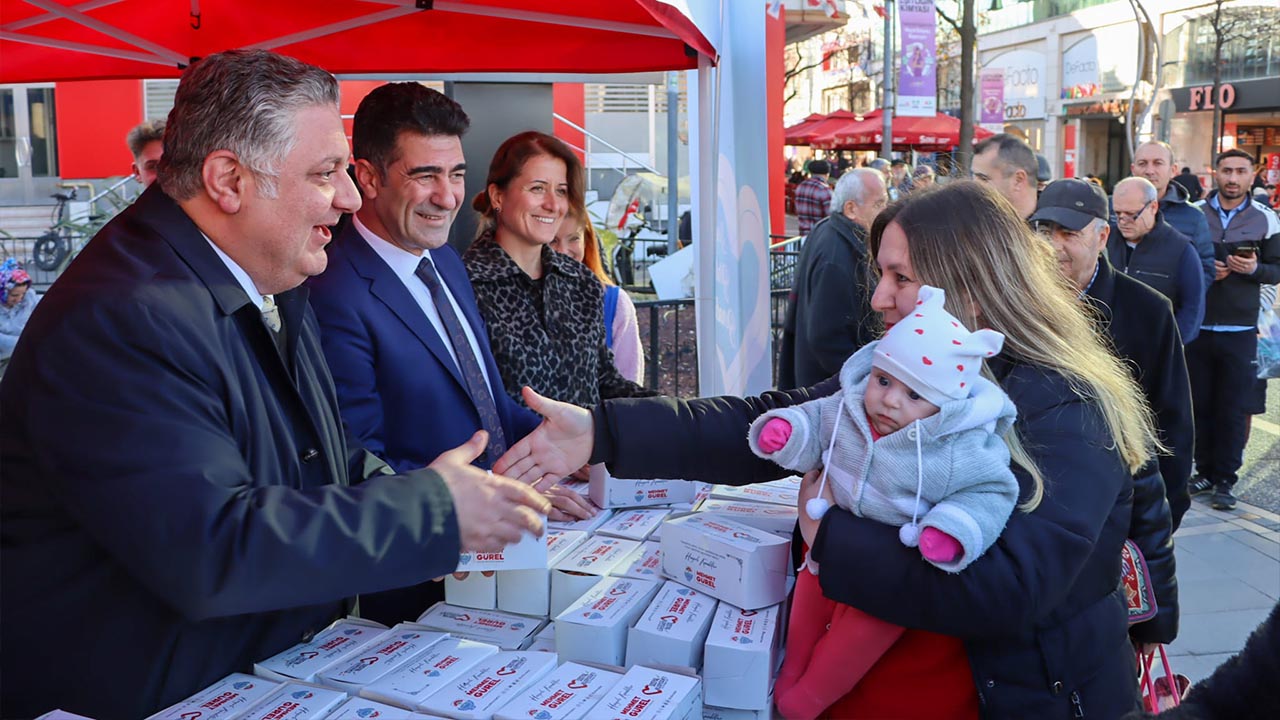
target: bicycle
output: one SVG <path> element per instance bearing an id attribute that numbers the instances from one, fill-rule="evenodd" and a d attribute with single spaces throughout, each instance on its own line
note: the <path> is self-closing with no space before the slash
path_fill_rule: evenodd
<path id="1" fill-rule="evenodd" d="M 83 222 L 74 222 L 68 218 L 68 204 L 77 198 L 77 188 L 71 187 L 68 192 L 58 192 L 50 195 L 55 201 L 50 228 L 35 241 L 32 250 L 32 262 L 39 269 L 46 272 L 57 271 L 73 258 L 110 217 L 102 213 L 88 215 Z M 88 203 L 91 208 L 96 208 L 97 202 L 109 196 L 115 198 L 117 211 L 121 206 L 121 200 L 115 191 L 134 177 L 128 176 L 118 181 L 102 192 L 90 198 Z"/>

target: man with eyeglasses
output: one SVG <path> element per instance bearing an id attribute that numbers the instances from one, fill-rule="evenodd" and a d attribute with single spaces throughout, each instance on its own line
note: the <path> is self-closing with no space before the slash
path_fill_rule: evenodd
<path id="1" fill-rule="evenodd" d="M 1156 187 L 1145 178 L 1131 177 L 1120 181 L 1115 188 L 1112 201 L 1116 221 L 1107 244 L 1108 257 L 1115 268 L 1157 290 L 1172 302 L 1179 333 L 1184 343 L 1193 341 L 1199 333 L 1199 325 L 1203 315 L 1204 290 L 1200 263 L 1194 248 L 1186 236 L 1176 230 L 1165 221 L 1160 210 Z"/>
<path id="2" fill-rule="evenodd" d="M 1203 214 L 1192 202 L 1200 198 L 1199 193 L 1192 197 L 1182 182 L 1176 182 L 1173 175 L 1174 155 L 1172 148 L 1166 143 L 1153 140 L 1140 144 L 1135 152 L 1131 166 L 1131 176 L 1145 178 L 1155 186 L 1159 203 L 1160 213 L 1165 222 L 1191 240 L 1202 267 L 1203 287 L 1206 292 L 1212 282 L 1214 254 L 1208 226 Z M 1192 338 L 1184 334 L 1183 342 L 1190 342 Z M 1198 181 L 1191 175 L 1195 187 L 1199 189 Z"/>
<path id="3" fill-rule="evenodd" d="M 1195 457 L 1197 476 L 1191 487 L 1195 494 L 1212 491 L 1210 505 L 1216 509 L 1233 509 L 1237 503 L 1232 491 L 1237 481 L 1252 414 L 1265 410 L 1265 386 L 1257 380 L 1257 327 L 1262 286 L 1280 282 L 1280 221 L 1272 210 L 1248 197 L 1253 173 L 1253 156 L 1236 148 L 1219 154 L 1214 162 L 1217 189 L 1199 204 L 1207 220 L 1215 251 L 1215 278 L 1207 293 L 1204 318 L 1198 339 L 1186 347 L 1195 403 L 1196 437 Z"/>
<path id="4" fill-rule="evenodd" d="M 1191 501 L 1186 487 L 1191 473 L 1193 429 L 1190 386 L 1181 342 L 1169 300 L 1141 282 L 1115 270 L 1103 253 L 1110 235 L 1108 199 L 1100 186 L 1074 178 L 1051 182 L 1043 192 L 1029 222 L 1054 246 L 1062 272 L 1099 314 L 1120 358 L 1127 360 L 1152 409 L 1160 435 L 1168 450 L 1134 476 L 1141 480 L 1159 471 L 1176 530 Z M 1141 214 L 1135 206 L 1129 213 Z"/>

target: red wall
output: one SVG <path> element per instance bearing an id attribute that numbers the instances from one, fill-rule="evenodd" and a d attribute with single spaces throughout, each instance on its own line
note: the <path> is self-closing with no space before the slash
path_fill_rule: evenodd
<path id="1" fill-rule="evenodd" d="M 553 111 L 581 127 L 585 127 L 585 96 L 584 85 L 580 83 L 553 83 Z M 581 160 L 585 163 L 585 156 L 579 148 L 585 148 L 586 138 L 584 133 L 574 129 L 562 122 L 555 120 L 553 126 L 555 136 L 571 146 Z"/>
<path id="2" fill-rule="evenodd" d="M 143 120 L 143 84 L 136 80 L 58 82 L 55 88 L 59 175 L 64 178 L 102 178 L 129 174 L 132 158 L 125 141 L 128 131 Z"/>
<path id="3" fill-rule="evenodd" d="M 766 16 L 766 107 L 768 127 L 767 136 L 768 179 L 770 233 L 780 235 L 785 233 L 785 171 L 783 115 L 785 28 L 785 8 L 777 19 Z"/>
<path id="4" fill-rule="evenodd" d="M 358 81 L 342 80 L 340 84 L 340 112 L 343 117 L 344 127 L 349 143 L 352 135 L 353 117 L 360 103 L 369 92 L 385 83 L 381 81 Z"/>

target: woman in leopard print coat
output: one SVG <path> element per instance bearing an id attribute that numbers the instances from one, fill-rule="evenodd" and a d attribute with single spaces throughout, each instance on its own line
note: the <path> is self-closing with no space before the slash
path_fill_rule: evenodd
<path id="1" fill-rule="evenodd" d="M 583 198 L 584 171 L 575 154 L 556 138 L 533 131 L 510 137 L 498 150 L 491 164 L 485 190 L 477 195 L 472 205 L 483 216 L 480 235 L 463 256 L 481 312 L 487 322 L 492 350 L 507 392 L 523 403 L 519 390 L 527 385 L 545 396 L 591 408 L 605 398 L 650 396 L 658 394 L 623 378 L 615 368 L 611 350 L 606 346 L 603 319 L 603 287 L 586 266 L 552 250 L 550 244 L 567 215 L 586 216 Z"/>

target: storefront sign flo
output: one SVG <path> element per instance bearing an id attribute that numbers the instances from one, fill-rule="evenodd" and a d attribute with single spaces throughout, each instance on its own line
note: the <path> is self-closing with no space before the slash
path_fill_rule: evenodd
<path id="1" fill-rule="evenodd" d="M 1234 106 L 1236 94 L 1235 87 L 1231 84 L 1225 83 L 1220 85 L 1216 94 L 1216 105 L 1212 85 L 1190 88 L 1190 101 L 1188 109 L 1190 111 L 1221 109 L 1226 109 Z"/>

